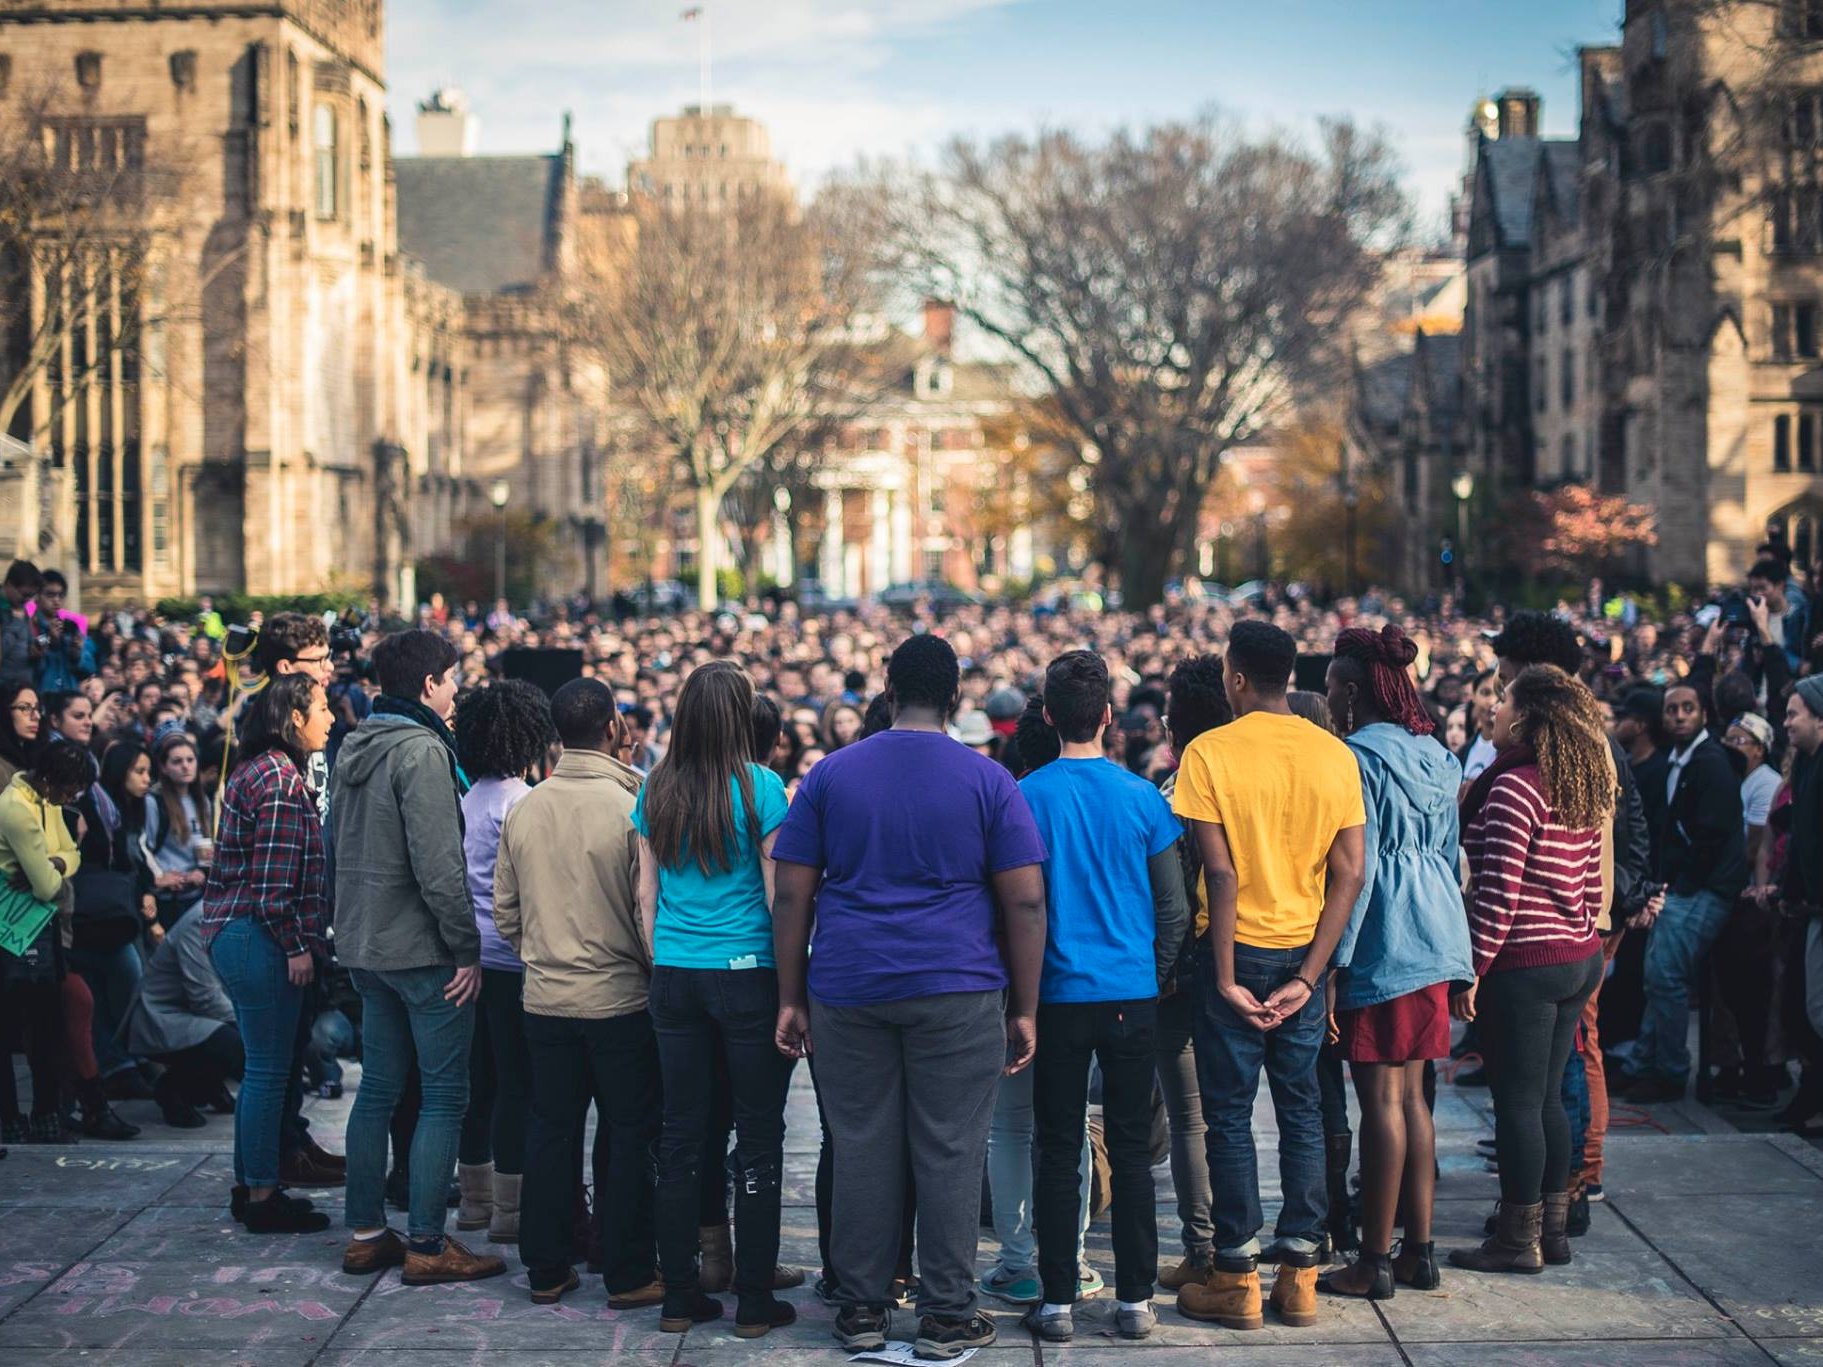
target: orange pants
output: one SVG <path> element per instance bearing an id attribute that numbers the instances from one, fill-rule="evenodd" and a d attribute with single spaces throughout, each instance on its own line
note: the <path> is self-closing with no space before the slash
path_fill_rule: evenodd
<path id="1" fill-rule="evenodd" d="M 1605 1139 L 1609 1123 L 1609 1105 L 1598 1025 L 1601 984 L 1584 1005 L 1580 1049 L 1584 1064 L 1589 1095 L 1590 1117 L 1585 1136 L 1582 1171 L 1573 1185 L 1578 1192 L 1590 1183 L 1601 1183 L 1605 1156 Z M 1624 929 L 1606 937 L 1603 946 L 1604 982 L 1606 972 L 1625 933 Z"/>

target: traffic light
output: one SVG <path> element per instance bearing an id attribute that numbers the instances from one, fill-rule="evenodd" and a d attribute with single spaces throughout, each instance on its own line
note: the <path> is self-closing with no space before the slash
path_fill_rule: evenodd
<path id="1" fill-rule="evenodd" d="M 1444 536 L 1441 541 L 1440 559 L 1442 564 L 1447 567 L 1453 564 L 1455 557 L 1455 550 L 1452 537 Z"/>

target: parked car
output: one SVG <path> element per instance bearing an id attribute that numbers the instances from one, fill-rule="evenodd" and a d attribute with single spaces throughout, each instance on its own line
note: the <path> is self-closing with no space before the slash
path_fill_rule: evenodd
<path id="1" fill-rule="evenodd" d="M 983 596 L 947 582 L 926 580 L 891 585 L 877 594 L 875 599 L 883 606 L 898 609 L 911 609 L 921 604 L 928 604 L 934 611 L 947 612 L 970 606 L 981 606 L 987 601 Z"/>

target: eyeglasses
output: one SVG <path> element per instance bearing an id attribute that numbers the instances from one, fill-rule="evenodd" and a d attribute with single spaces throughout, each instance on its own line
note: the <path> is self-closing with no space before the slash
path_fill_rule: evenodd
<path id="1" fill-rule="evenodd" d="M 11 708 L 12 712 L 18 715 L 42 716 L 44 712 L 40 705 L 32 704 L 26 704 L 15 702 Z"/>
<path id="2" fill-rule="evenodd" d="M 296 655 L 289 658 L 292 663 L 303 665 L 312 665 L 326 663 L 332 658 L 326 649 L 322 654 L 312 655 Z"/>

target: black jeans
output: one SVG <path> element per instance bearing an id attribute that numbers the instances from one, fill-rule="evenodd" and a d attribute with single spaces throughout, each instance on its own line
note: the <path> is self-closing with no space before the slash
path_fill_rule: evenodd
<path id="1" fill-rule="evenodd" d="M 656 1218 L 662 1271 L 668 1294 L 686 1295 L 697 1286 L 702 1169 L 706 1163 L 721 1169 L 725 1155 L 704 1152 L 716 1103 L 716 1057 L 718 1045 L 726 1050 L 736 1142 L 734 1290 L 743 1301 L 769 1299 L 779 1248 L 784 1103 L 793 1064 L 773 1044 L 778 1010 L 777 978 L 774 969 L 689 969 L 660 966 L 654 967 L 648 1000 L 660 1061 L 664 1106 L 657 1160 Z"/>
<path id="2" fill-rule="evenodd" d="M 172 1053 L 154 1056 L 153 1060 L 165 1068 L 167 1078 L 183 1098 L 194 1105 L 201 1105 L 216 1096 L 220 1087 L 230 1079 L 238 1081 L 243 1077 L 245 1062 L 244 1046 L 237 1027 L 232 1023 L 223 1023 L 201 1043 Z"/>
<path id="3" fill-rule="evenodd" d="M 524 973 L 484 968 L 470 1060 L 470 1099 L 460 1135 L 459 1162 L 472 1166 L 493 1161 L 498 1172 L 512 1176 L 524 1172 L 526 1124 L 530 1093 L 530 1069 L 525 1040 L 521 999 Z"/>
<path id="4" fill-rule="evenodd" d="M 1045 1302 L 1068 1305 L 1075 1300 L 1078 1286 L 1080 1207 L 1080 1160 L 1085 1133 L 1090 1055 L 1099 1061 L 1102 1077 L 1104 1133 L 1111 1170 L 1112 1226 L 1118 1300 L 1134 1302 L 1150 1299 L 1157 1275 L 1158 1237 L 1150 1152 L 1158 1006 L 1155 999 L 1128 1002 L 1040 1004 L 1038 1011 L 1039 1050 L 1034 1063 L 1034 1223 Z"/>
<path id="5" fill-rule="evenodd" d="M 561 1282 L 571 1264 L 577 1178 L 580 1169 L 579 1122 L 592 1098 L 606 1143 L 596 1145 L 594 1168 L 596 1226 L 601 1238 L 605 1287 L 611 1295 L 637 1289 L 653 1281 L 655 1257 L 651 1164 L 660 1111 L 658 1062 L 650 1015 L 642 1011 L 597 1020 L 524 1014 L 524 1030 L 531 1066 L 531 1101 L 522 1192 L 520 1251 L 536 1289 Z"/>
<path id="6" fill-rule="evenodd" d="M 1584 1005 L 1600 983 L 1604 960 L 1599 952 L 1577 962 L 1494 972 L 1482 977 L 1476 1003 L 1480 1039 L 1496 1121 L 1496 1142 L 1502 1201 L 1515 1205 L 1538 1204 L 1542 1194 L 1568 1191 L 1571 1160 L 1570 1127 L 1562 1096 L 1562 1081 Z"/>

